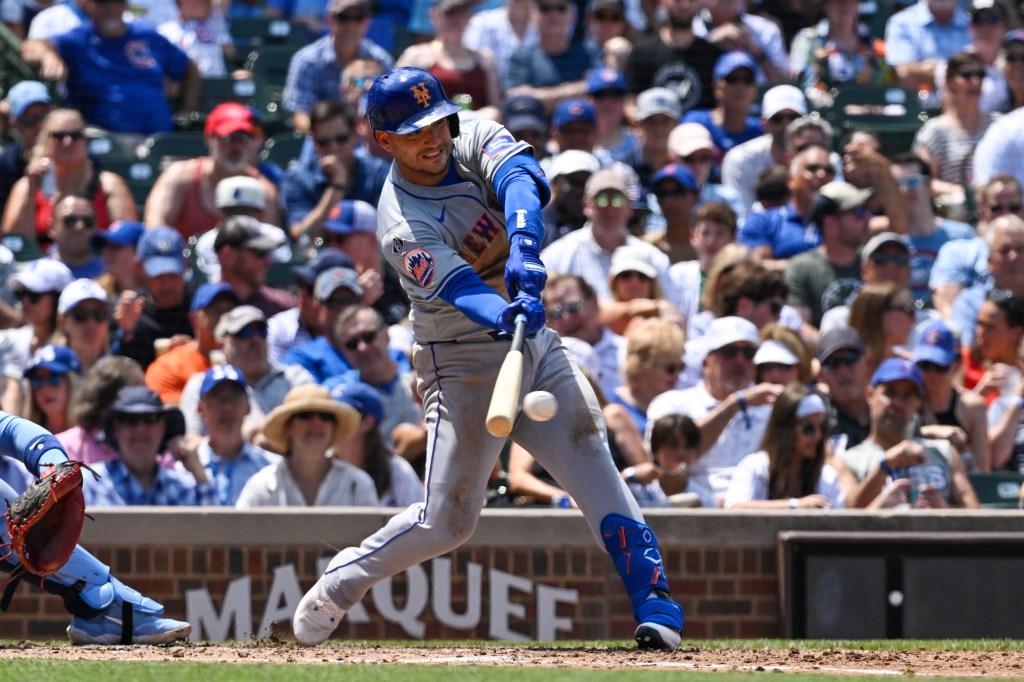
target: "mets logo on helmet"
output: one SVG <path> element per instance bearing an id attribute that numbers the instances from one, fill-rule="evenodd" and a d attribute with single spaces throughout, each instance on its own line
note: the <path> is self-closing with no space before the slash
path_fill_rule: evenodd
<path id="1" fill-rule="evenodd" d="M 408 252 L 404 257 L 404 264 L 407 271 L 410 275 L 421 287 L 428 287 L 432 281 L 435 269 L 434 259 L 425 249 L 417 248 Z"/>
<path id="2" fill-rule="evenodd" d="M 417 85 L 412 86 L 410 89 L 417 103 L 421 104 L 424 108 L 428 108 L 430 104 L 431 96 L 424 82 L 420 81 Z"/>

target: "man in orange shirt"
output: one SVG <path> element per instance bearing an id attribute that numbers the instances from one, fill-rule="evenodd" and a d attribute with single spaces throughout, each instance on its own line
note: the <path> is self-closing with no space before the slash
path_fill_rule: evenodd
<path id="1" fill-rule="evenodd" d="M 194 333 L 194 340 L 178 346 L 161 355 L 148 367 L 145 377 L 147 386 L 160 395 L 161 400 L 165 403 L 177 403 L 183 388 L 190 377 L 199 372 L 204 372 L 212 366 L 210 353 L 219 348 L 219 342 L 215 339 L 213 331 L 223 314 L 239 304 L 238 295 L 229 285 L 222 283 L 208 283 L 200 287 L 193 296 L 189 317 Z"/>

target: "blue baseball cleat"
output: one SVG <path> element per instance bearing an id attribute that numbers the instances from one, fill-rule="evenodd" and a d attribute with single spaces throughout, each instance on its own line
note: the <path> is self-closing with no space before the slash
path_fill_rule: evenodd
<path id="1" fill-rule="evenodd" d="M 671 598 L 666 591 L 657 589 L 651 592 L 641 608 L 639 617 L 640 623 L 635 632 L 635 639 L 640 649 L 658 650 L 668 652 L 672 652 L 676 650 L 681 642 L 682 610 Z M 672 623 L 671 627 L 665 623 Z"/>
<path id="2" fill-rule="evenodd" d="M 95 598 L 107 604 L 98 615 L 88 618 L 75 614 L 66 632 L 73 644 L 161 644 L 173 642 L 186 638 L 192 629 L 189 623 L 161 617 L 163 613 L 163 606 L 110 577 L 107 584 L 99 586 L 92 586 L 82 593 L 86 599 Z"/>

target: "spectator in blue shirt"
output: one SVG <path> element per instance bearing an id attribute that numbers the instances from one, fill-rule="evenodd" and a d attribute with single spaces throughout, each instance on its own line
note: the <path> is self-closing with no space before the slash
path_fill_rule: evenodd
<path id="1" fill-rule="evenodd" d="M 383 63 L 388 70 L 393 66 L 394 60 L 388 52 L 365 36 L 370 25 L 371 9 L 369 0 L 330 0 L 327 8 L 329 34 L 296 52 L 290 64 L 282 104 L 293 116 L 294 127 L 297 131 L 305 133 L 310 131 L 310 112 L 316 102 L 324 100 L 337 101 L 342 98 L 340 83 L 342 69 L 352 60 L 358 58 L 371 58 Z"/>
<path id="2" fill-rule="evenodd" d="M 885 31 L 886 59 L 895 69 L 901 84 L 915 90 L 920 86 L 933 86 L 935 81 L 935 69 L 942 62 L 972 43 L 969 31 L 970 15 L 953 0 L 918 0 L 914 5 L 892 15 L 887 22 Z"/>
<path id="3" fill-rule="evenodd" d="M 87 507 L 138 505 L 176 506 L 181 505 L 213 505 L 216 500 L 214 488 L 205 469 L 194 451 L 184 450 L 185 456 L 182 467 L 166 468 L 158 466 L 158 457 L 172 439 L 184 433 L 184 417 L 178 408 L 165 406 L 155 392 L 143 386 L 129 386 L 121 389 L 116 403 L 104 417 L 103 428 L 106 440 L 118 452 L 118 459 L 94 466 L 100 478 L 85 477 L 90 481 L 85 485 Z"/>
<path id="4" fill-rule="evenodd" d="M 22 56 L 26 61 L 38 65 L 44 78 L 66 81 L 71 105 L 84 115 L 89 124 L 114 132 L 146 135 L 171 130 L 173 125 L 172 108 L 165 95 L 167 79 L 180 85 L 180 112 L 195 111 L 201 92 L 201 77 L 196 66 L 181 49 L 174 46 L 154 29 L 142 23 L 127 24 L 123 17 L 126 3 L 122 0 L 92 3 L 92 21 L 49 40 L 29 40 L 22 44 Z"/>
<path id="5" fill-rule="evenodd" d="M 751 213 L 737 235 L 737 241 L 751 248 L 756 259 L 763 265 L 772 269 L 784 270 L 791 257 L 820 245 L 822 240 L 819 230 L 810 219 L 812 203 L 818 190 L 835 178 L 835 170 L 830 160 L 829 151 L 821 146 L 811 146 L 796 155 L 791 163 L 788 179 L 791 195 L 790 199 L 784 206 L 759 213 Z"/>
<path id="6" fill-rule="evenodd" d="M 250 443 L 242 436 L 242 425 L 250 410 L 249 394 L 246 376 L 232 364 L 214 366 L 205 372 L 199 392 L 198 415 L 205 423 L 208 433 L 199 446 L 198 455 L 216 491 L 216 504 L 223 506 L 233 506 L 249 478 L 262 468 L 280 461 L 280 457 Z"/>
<path id="7" fill-rule="evenodd" d="M 350 371 L 352 367 L 341 351 L 335 328 L 338 318 L 344 310 L 363 301 L 364 290 L 354 269 L 343 267 L 333 267 L 318 274 L 314 287 L 314 298 L 319 302 L 319 320 L 322 334 L 307 344 L 293 348 L 284 356 L 283 365 L 300 365 L 312 374 L 318 383 L 323 383 L 327 378 Z"/>
<path id="8" fill-rule="evenodd" d="M 301 161 L 286 173 L 281 189 L 281 203 L 287 229 L 293 239 L 299 239 L 304 235 L 316 236 L 323 227 L 332 208 L 344 199 L 359 200 L 376 205 L 390 168 L 390 163 L 372 155 L 364 147 L 357 147 L 355 136 L 356 120 L 351 108 L 342 102 L 332 101 L 316 102 L 309 113 L 310 136 L 314 146 L 315 156 Z"/>
<path id="9" fill-rule="evenodd" d="M 715 64 L 713 75 L 713 89 L 716 105 L 714 109 L 694 109 L 684 114 L 683 123 L 697 123 L 708 129 L 716 148 L 714 175 L 716 183 L 720 177 L 720 165 L 725 153 L 737 145 L 761 136 L 764 132 L 760 119 L 749 114 L 757 94 L 757 63 L 747 52 L 735 51 L 722 55 Z"/>

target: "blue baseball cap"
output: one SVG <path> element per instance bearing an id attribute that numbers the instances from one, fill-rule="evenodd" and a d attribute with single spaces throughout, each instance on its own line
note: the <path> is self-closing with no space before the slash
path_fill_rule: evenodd
<path id="1" fill-rule="evenodd" d="M 39 347 L 26 366 L 24 372 L 26 376 L 30 374 L 35 370 L 40 368 L 45 369 L 55 374 L 64 375 L 70 372 L 82 373 L 81 363 L 76 353 L 67 346 L 50 344 Z"/>
<path id="2" fill-rule="evenodd" d="M 591 71 L 586 82 L 586 92 L 591 95 L 602 90 L 613 89 L 625 94 L 628 90 L 623 74 L 615 69 L 606 67 Z"/>
<path id="3" fill-rule="evenodd" d="M 349 255 L 340 250 L 332 248 L 325 248 L 303 265 L 294 267 L 293 271 L 296 277 L 305 284 L 312 286 L 320 274 L 328 269 L 340 267 L 354 269 L 354 264 Z"/>
<path id="4" fill-rule="evenodd" d="M 203 380 L 200 388 L 200 398 L 205 397 L 209 392 L 222 383 L 229 382 L 240 386 L 243 390 L 247 390 L 247 379 L 242 371 L 230 364 L 216 365 L 205 372 Z"/>
<path id="5" fill-rule="evenodd" d="M 96 232 L 91 239 L 91 244 L 94 249 L 98 250 L 107 245 L 120 246 L 137 246 L 139 241 L 145 232 L 145 228 L 141 222 L 135 221 L 122 221 L 113 222 L 108 229 Z"/>
<path id="6" fill-rule="evenodd" d="M 18 83 L 11 88 L 7 96 L 11 115 L 15 120 L 21 117 L 28 107 L 36 103 L 51 103 L 52 101 L 46 86 L 41 82 L 33 80 L 26 80 Z"/>
<path id="7" fill-rule="evenodd" d="M 919 333 L 917 344 L 913 350 L 911 359 L 913 363 L 926 362 L 931 362 L 944 367 L 950 366 L 957 357 L 959 345 L 950 328 L 942 320 L 934 320 L 925 324 Z"/>
<path id="8" fill-rule="evenodd" d="M 336 385 L 331 391 L 331 397 L 339 402 L 349 405 L 355 409 L 362 415 L 372 416 L 378 424 L 383 420 L 384 412 L 384 404 L 379 392 L 371 386 L 363 382 L 356 381 Z"/>
<path id="9" fill-rule="evenodd" d="M 572 123 L 579 122 L 585 122 L 596 126 L 596 111 L 593 104 L 585 100 L 579 99 L 566 100 L 559 104 L 554 113 L 552 119 L 552 128 L 559 128 Z"/>
<path id="10" fill-rule="evenodd" d="M 194 312 L 207 307 L 219 296 L 223 294 L 228 294 L 235 299 L 236 303 L 239 299 L 237 294 L 231 286 L 222 282 L 204 284 L 198 288 L 193 296 L 190 308 L 190 311 Z"/>
<path id="11" fill-rule="evenodd" d="M 326 231 L 336 234 L 371 233 L 376 233 L 377 225 L 377 213 L 375 208 L 367 202 L 356 200 L 343 200 L 331 208 L 324 226 Z"/>
<path id="12" fill-rule="evenodd" d="M 920 393 L 923 393 L 923 378 L 921 372 L 914 363 L 908 360 L 895 358 L 890 358 L 883 361 L 878 367 L 872 376 L 870 384 L 872 388 L 880 384 L 904 380 L 913 382 Z"/>
<path id="13" fill-rule="evenodd" d="M 502 117 L 508 130 L 515 132 L 523 130 L 531 130 L 548 131 L 547 116 L 542 103 L 536 98 L 530 95 L 517 95 L 507 99 L 502 107 Z"/>
<path id="14" fill-rule="evenodd" d="M 137 243 L 137 257 L 142 264 L 147 277 L 156 277 L 167 274 L 175 274 L 182 275 L 185 271 L 185 261 L 183 253 L 185 248 L 184 240 L 179 232 L 172 227 L 162 226 L 146 230 Z"/>
<path id="15" fill-rule="evenodd" d="M 686 165 L 675 163 L 671 163 L 661 168 L 652 178 L 650 183 L 652 187 L 656 186 L 659 182 L 665 179 L 670 179 L 674 180 L 687 189 L 695 192 L 699 192 L 699 186 L 691 170 Z"/>
<path id="16" fill-rule="evenodd" d="M 713 80 L 720 80 L 731 74 L 735 71 L 741 68 L 746 68 L 752 71 L 756 75 L 758 72 L 757 63 L 749 53 L 741 51 L 731 51 L 721 56 L 716 62 L 713 71 Z"/>

